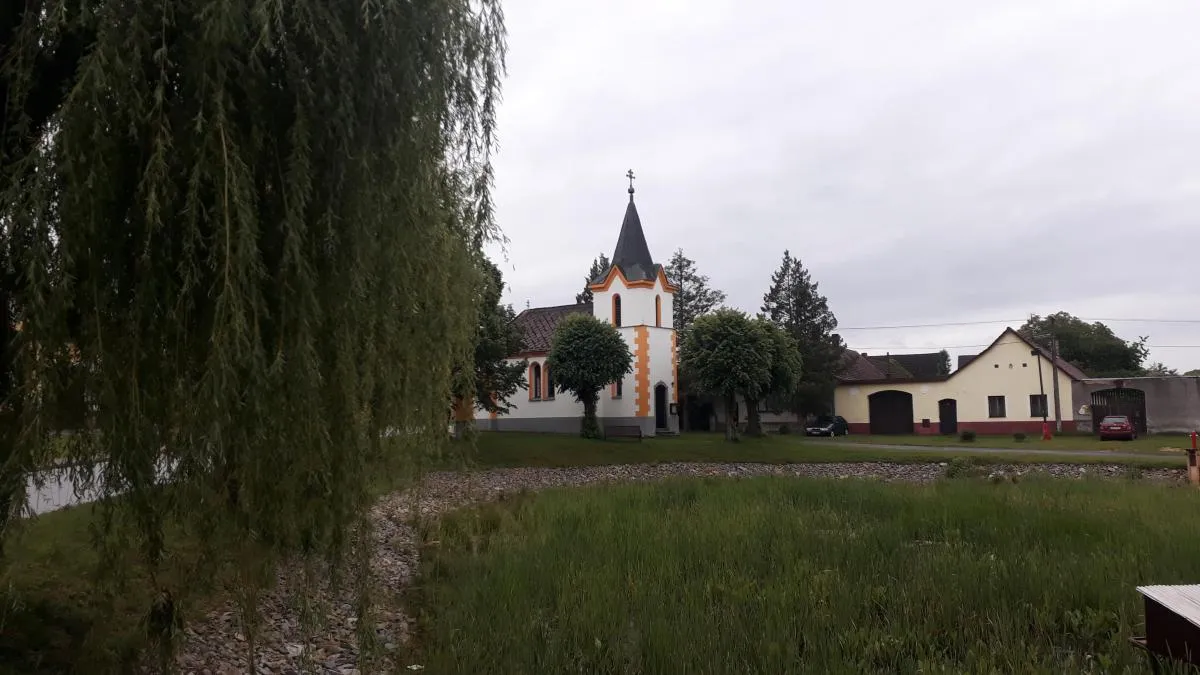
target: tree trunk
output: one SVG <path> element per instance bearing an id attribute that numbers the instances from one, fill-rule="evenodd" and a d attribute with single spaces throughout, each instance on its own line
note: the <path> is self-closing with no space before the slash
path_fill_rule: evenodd
<path id="1" fill-rule="evenodd" d="M 758 399 L 746 398 L 747 412 L 747 426 L 746 435 L 753 437 L 759 437 L 763 436 L 761 424 L 760 413 L 758 409 Z"/>
<path id="2" fill-rule="evenodd" d="M 597 401 L 597 392 L 591 392 L 590 395 L 580 397 L 584 406 L 584 414 L 581 426 L 581 436 L 585 438 L 602 438 L 603 436 L 596 417 Z"/>
<path id="3" fill-rule="evenodd" d="M 725 399 L 726 415 L 726 424 L 725 437 L 726 441 L 733 442 L 739 441 L 738 424 L 738 406 L 735 396 L 729 395 Z"/>

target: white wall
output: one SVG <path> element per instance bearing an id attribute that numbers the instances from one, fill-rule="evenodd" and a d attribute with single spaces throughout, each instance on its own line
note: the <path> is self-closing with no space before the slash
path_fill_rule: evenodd
<path id="1" fill-rule="evenodd" d="M 658 298 L 661 304 L 661 328 L 673 328 L 673 295 L 662 286 L 661 279 L 656 280 L 653 288 L 627 288 L 618 275 L 613 280 L 608 289 L 603 291 L 593 291 L 593 313 L 599 320 L 612 323 L 612 299 L 614 294 L 619 294 L 621 298 L 622 326 L 632 326 L 637 325 L 656 326 L 656 310 L 655 299 Z"/>
<path id="2" fill-rule="evenodd" d="M 528 388 L 519 389 L 508 402 L 514 406 L 510 412 L 500 416 L 506 418 L 534 418 L 577 417 L 582 415 L 582 405 L 576 401 L 574 395 L 556 390 L 554 399 L 546 399 L 543 386 L 543 399 L 535 401 L 530 399 Z M 546 356 L 529 357 L 526 369 L 527 378 L 529 366 L 536 363 L 543 369 L 543 381 Z M 475 416 L 477 421 L 487 420 L 490 414 L 478 407 Z M 524 359 L 509 359 L 509 363 L 518 363 Z"/>

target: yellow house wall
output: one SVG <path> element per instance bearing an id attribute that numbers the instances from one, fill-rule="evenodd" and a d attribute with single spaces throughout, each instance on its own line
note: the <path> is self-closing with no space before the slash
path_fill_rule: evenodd
<path id="1" fill-rule="evenodd" d="M 869 424 L 869 396 L 879 391 L 898 390 L 912 394 L 915 424 L 926 418 L 936 427 L 939 417 L 938 401 L 949 398 L 957 400 L 958 422 L 1041 421 L 1040 417 L 1031 417 L 1029 395 L 1039 394 L 1038 357 L 1031 355 L 1029 345 L 1013 335 L 1004 335 L 1000 342 L 943 382 L 907 383 L 901 380 L 894 383 L 861 385 L 850 383 L 839 385 L 835 391 L 835 411 L 850 423 Z M 1058 369 L 1062 420 L 1073 420 L 1072 379 Z M 1043 357 L 1041 363 L 1050 420 L 1054 420 L 1054 402 L 1051 374 L 1057 370 Z M 989 418 L 988 396 L 1005 395 L 1007 415 L 1003 418 Z"/>

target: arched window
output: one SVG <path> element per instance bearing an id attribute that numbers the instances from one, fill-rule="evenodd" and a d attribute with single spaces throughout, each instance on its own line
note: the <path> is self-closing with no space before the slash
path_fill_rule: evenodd
<path id="1" fill-rule="evenodd" d="M 542 396 L 542 369 L 539 363 L 533 363 L 530 368 L 529 382 L 530 400 L 541 400 Z"/>
<path id="2" fill-rule="evenodd" d="M 553 400 L 555 397 L 555 391 L 551 369 L 547 364 L 544 369 L 545 384 L 544 393 L 544 399 L 549 400 Z"/>
<path id="3" fill-rule="evenodd" d="M 661 296 L 656 295 L 655 301 L 656 327 L 662 327 L 661 304 Z"/>
<path id="4" fill-rule="evenodd" d="M 612 307 L 613 325 L 620 328 L 622 324 L 621 309 L 621 299 L 619 294 L 613 294 Z"/>

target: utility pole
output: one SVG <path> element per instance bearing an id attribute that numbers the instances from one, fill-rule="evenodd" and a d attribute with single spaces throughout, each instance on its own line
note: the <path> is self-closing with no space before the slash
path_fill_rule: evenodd
<path id="1" fill-rule="evenodd" d="M 1058 359 L 1058 340 L 1055 328 L 1055 320 L 1053 316 L 1050 316 L 1052 347 L 1052 387 L 1054 399 L 1054 411 L 1056 423 L 1056 433 L 1061 434 L 1062 430 Z"/>

